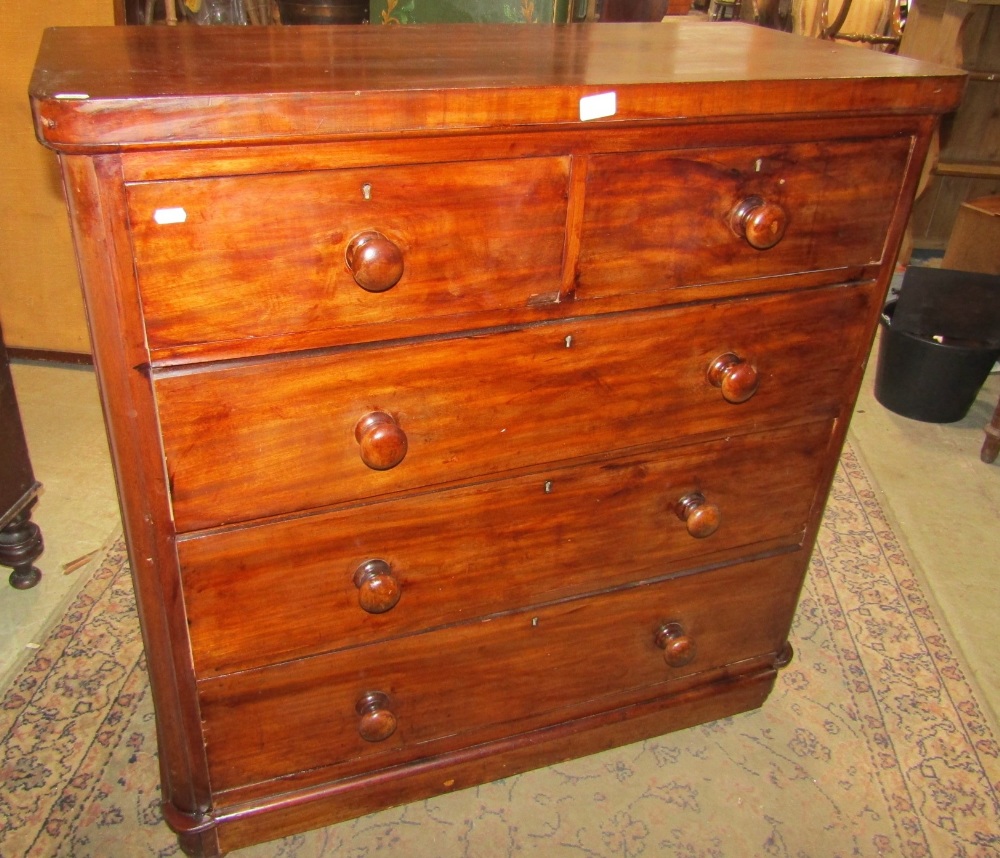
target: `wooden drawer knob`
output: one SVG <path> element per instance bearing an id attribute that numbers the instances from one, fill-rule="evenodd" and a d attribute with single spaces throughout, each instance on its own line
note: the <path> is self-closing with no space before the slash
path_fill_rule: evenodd
<path id="1" fill-rule="evenodd" d="M 360 454 L 364 463 L 373 470 L 388 470 L 398 465 L 405 457 L 408 447 L 408 441 L 405 433 L 392 416 L 383 412 L 373 412 L 360 419 L 355 428 L 355 436 L 360 448 Z"/>
<path id="2" fill-rule="evenodd" d="M 721 515 L 718 506 L 707 501 L 704 495 L 699 492 L 693 492 L 682 497 L 677 503 L 675 509 L 677 515 L 686 525 L 688 533 L 694 538 L 704 538 L 710 536 L 718 529 L 721 519 Z"/>
<path id="3" fill-rule="evenodd" d="M 691 663 L 697 655 L 697 649 L 695 643 L 684 631 L 682 626 L 677 622 L 663 624 L 655 633 L 655 644 L 664 650 L 664 659 L 669 666 L 676 668 L 683 667 Z"/>
<path id="4" fill-rule="evenodd" d="M 398 603 L 401 593 L 400 581 L 393 575 L 390 565 L 386 561 L 379 559 L 372 559 L 358 566 L 352 578 L 357 589 L 360 607 L 367 612 L 375 614 L 387 612 Z"/>
<path id="5" fill-rule="evenodd" d="M 784 236 L 788 221 L 787 214 L 781 205 L 769 202 L 758 196 L 751 196 L 740 202 L 733 210 L 730 217 L 730 225 L 735 234 L 744 239 L 755 249 L 766 250 L 776 245 Z"/>
<path id="6" fill-rule="evenodd" d="M 759 379 L 757 371 L 750 362 L 732 353 L 726 353 L 716 358 L 710 365 L 707 374 L 708 381 L 714 386 L 720 388 L 724 399 L 731 403 L 737 404 L 745 401 L 752 397 L 757 390 L 759 383 Z"/>
<path id="7" fill-rule="evenodd" d="M 397 245 L 381 233 L 374 231 L 365 231 L 352 238 L 346 250 L 346 261 L 356 283 L 367 292 L 379 293 L 390 289 L 402 278 L 404 263 L 402 252 Z"/>
<path id="8" fill-rule="evenodd" d="M 379 742 L 388 739 L 395 732 L 397 725 L 396 717 L 389 708 L 389 698 L 385 693 L 376 691 L 367 693 L 360 698 L 356 705 L 356 711 L 359 717 L 358 730 L 360 736 L 365 740 L 371 742 Z"/>

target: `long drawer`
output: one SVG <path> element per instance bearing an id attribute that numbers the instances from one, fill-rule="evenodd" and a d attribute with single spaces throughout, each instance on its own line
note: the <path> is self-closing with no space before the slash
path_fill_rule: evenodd
<path id="1" fill-rule="evenodd" d="M 616 155 L 594 157 L 588 165 L 586 202 L 576 294 L 580 298 L 698 286 L 718 282 L 869 265 L 882 261 L 888 225 L 912 146 L 909 136 L 889 139 L 641 153 L 626 158 Z"/>
<path id="2" fill-rule="evenodd" d="M 681 680 L 726 666 L 731 674 L 740 672 L 740 661 L 781 651 L 796 601 L 803 567 L 802 552 L 683 577 L 656 584 L 556 604 L 347 651 L 204 681 L 198 686 L 211 780 L 215 790 L 226 790 L 311 769 L 328 768 L 329 778 L 389 765 L 560 722 L 670 693 L 673 685 L 690 687 Z"/>
<path id="3" fill-rule="evenodd" d="M 550 294 L 559 290 L 566 218 L 568 158 L 536 159 L 387 167 L 132 184 L 127 188 L 133 245 L 148 342 L 153 347 L 263 337 L 401 319 L 430 318 L 526 305 L 537 292 Z"/>
<path id="4" fill-rule="evenodd" d="M 180 532 L 343 503 L 642 445 L 732 433 L 837 415 L 846 385 L 864 357 L 865 321 L 875 294 L 871 284 L 622 316 L 590 318 L 467 337 L 178 372 L 157 377 L 155 387 L 176 525 Z M 709 369 L 727 367 L 716 388 Z"/>
<path id="5" fill-rule="evenodd" d="M 661 576 L 693 564 L 712 565 L 713 558 L 800 545 L 816 493 L 832 426 L 825 421 L 766 434 L 736 437 L 679 449 L 548 471 L 512 479 L 181 540 L 178 546 L 196 674 L 201 678 L 348 647 Z"/>

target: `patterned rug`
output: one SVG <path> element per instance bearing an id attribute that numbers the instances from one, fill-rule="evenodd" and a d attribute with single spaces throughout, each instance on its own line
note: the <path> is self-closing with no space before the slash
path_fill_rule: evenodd
<path id="1" fill-rule="evenodd" d="M 849 448 L 843 457 L 792 634 L 796 655 L 762 710 L 235 853 L 240 858 L 405 856 L 409 858 L 532 856 L 548 858 L 741 858 L 745 856 L 953 858 L 1000 856 L 1000 746 L 951 646 L 945 638 L 857 459 Z M 138 858 L 181 854 L 159 815 L 154 725 L 126 558 L 120 543 L 111 550 L 32 659 L 4 692 L 0 721 L 0 857 L 61 856 L 68 858 Z"/>

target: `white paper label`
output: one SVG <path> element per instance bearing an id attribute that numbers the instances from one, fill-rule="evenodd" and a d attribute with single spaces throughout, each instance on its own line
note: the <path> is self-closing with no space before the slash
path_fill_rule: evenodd
<path id="1" fill-rule="evenodd" d="M 616 93 L 615 91 L 580 97 L 580 121 L 592 120 L 614 116 L 616 112 Z"/>
<path id="2" fill-rule="evenodd" d="M 154 213 L 154 219 L 156 223 L 162 225 L 182 223 L 186 222 L 186 211 L 181 207 L 157 209 Z"/>

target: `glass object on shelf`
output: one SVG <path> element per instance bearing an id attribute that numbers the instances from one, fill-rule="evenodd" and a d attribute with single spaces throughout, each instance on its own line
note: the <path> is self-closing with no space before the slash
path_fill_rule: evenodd
<path id="1" fill-rule="evenodd" d="M 249 23 L 243 0 L 183 0 L 181 6 L 185 17 L 189 22 L 200 25 L 244 25 Z"/>
<path id="2" fill-rule="evenodd" d="M 376 24 L 394 24 L 456 22 L 498 23 L 559 23 L 569 20 L 569 0 L 371 0 L 370 21 Z"/>

